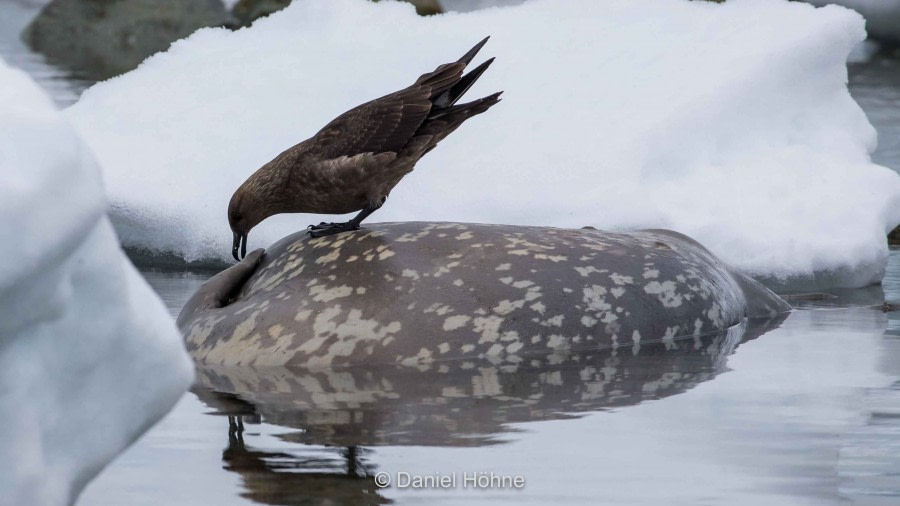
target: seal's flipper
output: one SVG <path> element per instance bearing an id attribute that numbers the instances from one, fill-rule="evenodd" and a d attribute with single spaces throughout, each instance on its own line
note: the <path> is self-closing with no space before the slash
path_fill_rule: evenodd
<path id="1" fill-rule="evenodd" d="M 195 314 L 211 309 L 224 307 L 230 304 L 233 298 L 255 271 L 265 253 L 265 249 L 257 249 L 249 254 L 240 262 L 210 278 L 185 304 L 176 322 L 179 327 L 192 320 Z"/>

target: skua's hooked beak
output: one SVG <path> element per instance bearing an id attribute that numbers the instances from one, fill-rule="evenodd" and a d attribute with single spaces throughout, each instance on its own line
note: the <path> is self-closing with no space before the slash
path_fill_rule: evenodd
<path id="1" fill-rule="evenodd" d="M 245 257 L 246 257 L 247 239 L 247 235 L 234 232 L 233 247 L 232 253 L 234 258 L 239 261 Z M 240 247 L 240 256 L 238 255 L 239 251 Z"/>

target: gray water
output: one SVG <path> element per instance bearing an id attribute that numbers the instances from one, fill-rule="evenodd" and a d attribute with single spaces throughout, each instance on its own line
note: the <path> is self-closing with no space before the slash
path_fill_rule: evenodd
<path id="1" fill-rule="evenodd" d="M 887 51 L 874 55 L 868 62 L 849 65 L 849 86 L 852 96 L 863 109 L 878 132 L 878 147 L 872 155 L 872 161 L 900 172 L 900 49 L 893 52 Z"/>
<path id="2" fill-rule="evenodd" d="M 39 54 L 30 51 L 20 38 L 20 33 L 39 10 L 27 0 L 0 0 L 0 56 L 10 65 L 25 70 L 43 88 L 59 107 L 65 107 L 77 101 L 82 91 L 94 83 L 80 77 L 73 72 Z"/>
<path id="3" fill-rule="evenodd" d="M 727 334 L 678 343 L 546 357 L 512 369 L 487 362 L 458 362 L 427 369 L 380 367 L 331 371 L 220 369 L 199 369 L 195 389 L 184 395 L 172 412 L 115 461 L 84 491 L 78 505 L 316 504 L 523 503 L 747 505 L 900 504 L 900 314 L 874 308 L 884 301 L 900 301 L 900 251 L 893 251 L 883 287 L 838 292 L 822 300 L 794 302 L 799 308 L 782 320 L 735 328 Z M 875 162 L 900 170 L 900 59 L 880 54 L 867 63 L 851 66 L 850 89 L 881 135 Z M 0 1 L 0 54 L 9 62 L 26 70 L 63 106 L 69 105 L 88 84 L 26 49 L 16 35 L 35 11 L 26 2 Z M 210 273 L 177 271 L 150 264 L 141 270 L 174 316 Z M 520 477 L 525 486 L 489 489 L 466 486 L 465 478 L 491 472 L 509 479 Z M 448 486 L 423 488 L 397 487 L 405 475 L 450 479 Z M 384 472 L 393 482 L 383 489 L 375 481 Z"/>

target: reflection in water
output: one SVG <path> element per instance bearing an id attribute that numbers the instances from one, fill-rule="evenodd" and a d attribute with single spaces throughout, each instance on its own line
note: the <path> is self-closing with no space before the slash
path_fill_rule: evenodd
<path id="1" fill-rule="evenodd" d="M 887 298 L 882 285 L 873 285 L 855 289 L 837 288 L 831 288 L 819 292 L 785 293 L 778 293 L 796 309 L 808 309 L 868 307 L 881 307 Z"/>
<path id="2" fill-rule="evenodd" d="M 900 485 L 897 480 L 900 475 L 900 382 L 896 382 L 887 387 L 866 389 L 861 397 L 868 413 L 865 421 L 843 436 L 844 442 L 841 448 L 838 469 L 839 476 L 842 478 L 841 491 L 843 495 L 858 504 L 900 504 Z"/>
<path id="3" fill-rule="evenodd" d="M 158 269 L 144 269 L 141 274 L 163 301 L 173 318 L 177 316 L 184 304 L 193 293 L 213 275 L 207 272 L 193 272 L 187 271 L 175 272 Z"/>
<path id="4" fill-rule="evenodd" d="M 864 422 L 846 435 L 840 453 L 838 472 L 843 480 L 841 490 L 843 495 L 856 503 L 871 504 L 900 504 L 900 485 L 897 480 L 900 475 L 900 381 L 896 381 L 885 387 L 864 389 L 861 401 L 868 413 Z M 900 325 L 900 310 L 896 308 L 886 313 L 887 325 L 884 331 L 883 352 L 880 366 L 884 373 L 894 378 L 900 377 Z M 893 248 L 883 281 L 884 300 L 896 305 L 900 300 L 900 250 Z"/>
<path id="5" fill-rule="evenodd" d="M 241 496 L 262 504 L 283 505 L 343 504 L 354 505 L 372 505 L 387 504 L 391 502 L 377 494 L 377 489 L 372 474 L 360 460 L 362 450 L 356 447 L 349 447 L 342 451 L 344 463 L 335 463 L 333 459 L 313 456 L 301 458 L 287 453 L 261 451 L 246 447 L 243 438 L 244 427 L 241 415 L 229 416 L 228 446 L 223 452 L 224 469 L 241 474 L 245 491 Z"/>
<path id="6" fill-rule="evenodd" d="M 737 345 L 757 337 L 780 324 L 782 319 L 736 326 L 724 334 L 670 342 L 529 358 L 517 363 L 496 361 L 447 361 L 419 367 L 380 366 L 314 370 L 277 368 L 200 367 L 194 393 L 205 403 L 229 419 L 229 445 L 223 454 L 224 468 L 241 475 L 245 490 L 243 496 L 265 504 L 381 504 L 387 500 L 377 495 L 373 478 L 376 466 L 365 462 L 366 446 L 400 445 L 469 447 L 501 444 L 510 423 L 573 418 L 582 413 L 626 406 L 679 394 L 727 370 L 725 362 Z M 263 422 L 299 430 L 278 436 L 285 441 L 309 446 L 298 454 L 246 448 L 243 438 L 244 423 Z M 340 460 L 331 448 L 340 448 Z"/>
<path id="7" fill-rule="evenodd" d="M 848 87 L 853 97 L 865 112 L 869 120 L 878 131 L 878 145 L 872 156 L 874 162 L 883 165 L 896 171 L 900 171 L 900 85 L 900 51 L 885 50 L 865 62 L 848 65 L 849 80 Z"/>

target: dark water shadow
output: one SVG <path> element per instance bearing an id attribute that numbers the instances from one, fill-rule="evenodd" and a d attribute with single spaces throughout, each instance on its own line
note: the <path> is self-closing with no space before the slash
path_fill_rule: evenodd
<path id="1" fill-rule="evenodd" d="M 526 422 L 567 419 L 602 410 L 612 410 L 680 394 L 727 371 L 726 359 L 739 346 L 779 326 L 787 314 L 773 320 L 749 322 L 717 335 L 635 346 L 528 358 L 518 362 L 481 360 L 438 362 L 417 367 L 380 365 L 329 369 L 248 368 L 200 365 L 193 393 L 223 419 L 223 438 L 228 433 L 228 445 L 223 454 L 223 468 L 241 475 L 245 490 L 243 496 L 263 504 L 383 504 L 389 501 L 376 492 L 372 447 L 406 445 L 456 447 L 472 447 L 503 444 L 517 432 L 527 435 Z M 283 440 L 306 448 L 325 447 L 327 454 L 320 457 L 259 450 L 244 444 L 244 424 L 261 422 L 296 430 L 277 436 Z"/>

